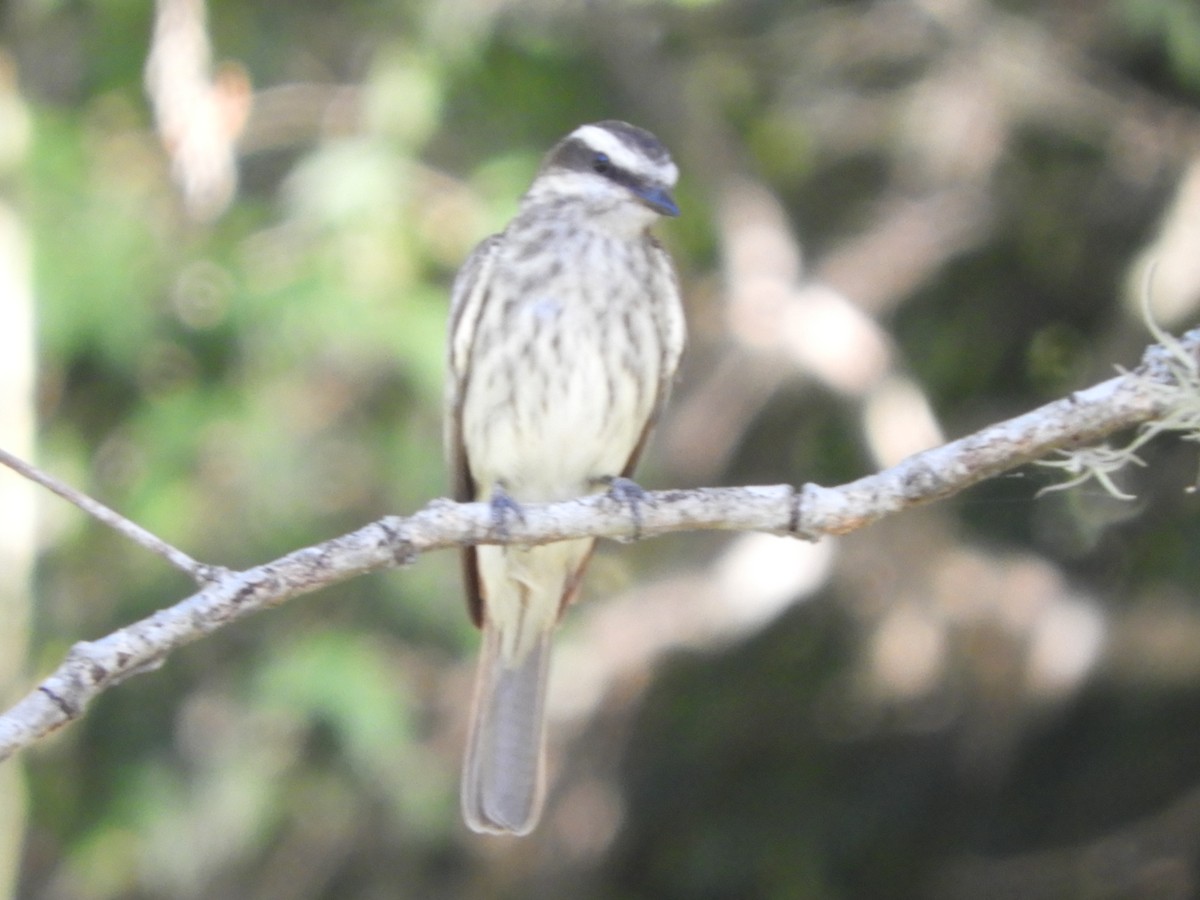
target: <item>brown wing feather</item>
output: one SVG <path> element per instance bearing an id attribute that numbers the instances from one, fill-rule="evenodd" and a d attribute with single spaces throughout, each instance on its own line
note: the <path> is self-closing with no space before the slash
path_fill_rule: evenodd
<path id="1" fill-rule="evenodd" d="M 568 581 L 559 605 L 558 615 L 561 618 L 565 611 L 576 599 L 585 573 L 595 549 L 595 541 L 593 540 L 587 552 Z"/>
<path id="2" fill-rule="evenodd" d="M 453 496 L 457 502 L 470 502 L 476 500 L 477 485 L 472 474 L 462 431 L 462 408 L 471 377 L 464 359 L 456 366 L 455 352 L 460 329 L 467 328 L 469 337 L 473 340 L 479 310 L 487 300 L 488 267 L 499 247 L 500 235 L 493 235 L 479 244 L 465 262 L 454 282 L 449 327 L 448 368 L 449 372 L 445 414 L 444 451 L 453 481 Z M 484 606 L 479 577 L 476 547 L 463 548 L 461 559 L 464 586 L 470 618 L 478 628 L 483 626 Z M 466 358 L 470 357 L 469 347 Z"/>

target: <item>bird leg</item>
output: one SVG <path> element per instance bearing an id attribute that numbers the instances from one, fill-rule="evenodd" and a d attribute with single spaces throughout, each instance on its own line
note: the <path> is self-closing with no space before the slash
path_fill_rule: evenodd
<path id="1" fill-rule="evenodd" d="M 492 530 L 495 535 L 507 541 L 510 536 L 509 521 L 514 518 L 524 524 L 525 520 L 524 510 L 518 502 L 507 492 L 502 483 L 498 482 L 493 487 L 489 501 L 492 523 Z"/>
<path id="2" fill-rule="evenodd" d="M 615 503 L 628 506 L 633 524 L 633 533 L 627 540 L 631 542 L 639 540 L 641 536 L 642 522 L 641 508 L 643 503 L 654 503 L 647 493 L 641 486 L 631 479 L 621 476 L 602 476 L 595 479 L 595 483 L 606 487 L 608 497 Z"/>

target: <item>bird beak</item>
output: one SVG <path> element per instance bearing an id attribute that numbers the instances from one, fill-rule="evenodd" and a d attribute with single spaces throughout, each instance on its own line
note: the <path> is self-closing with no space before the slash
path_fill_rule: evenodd
<path id="1" fill-rule="evenodd" d="M 634 189 L 635 194 L 649 207 L 661 215 L 675 217 L 680 216 L 680 210 L 670 193 L 662 188 L 650 186 L 639 186 Z"/>

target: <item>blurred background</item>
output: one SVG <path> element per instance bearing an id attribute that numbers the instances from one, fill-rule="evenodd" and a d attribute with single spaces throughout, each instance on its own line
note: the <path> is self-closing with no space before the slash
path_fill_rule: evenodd
<path id="1" fill-rule="evenodd" d="M 243 568 L 446 494 L 440 455 L 441 358 L 448 285 L 473 243 L 505 223 L 549 145 L 583 121 L 620 117 L 656 131 L 680 162 L 682 217 L 661 227 L 685 284 L 692 340 L 672 405 L 638 477 L 646 487 L 846 481 L 1134 366 L 1149 339 L 1139 306 L 1153 259 L 1152 309 L 1167 329 L 1193 325 L 1200 294 L 1200 11 L 1193 0 L 680 0 L 552 3 L 545 0 L 261 0 L 8 0 L 0 3 L 0 440 L 206 562 Z M 817 545 L 756 535 L 687 534 L 604 550 L 562 632 L 551 696 L 551 793 L 541 829 L 521 841 L 472 836 L 459 821 L 457 783 L 476 643 L 449 553 L 304 598 L 214 635 L 105 695 L 80 721 L 0 768 L 0 897 L 59 898 L 1186 898 L 1200 895 L 1200 568 L 1196 446 L 1160 439 L 1118 483 L 1137 499 L 1117 501 L 1092 485 L 1036 497 L 1058 474 L 1032 466 L 941 503 Z M 60 662 L 73 641 L 100 636 L 192 592 L 182 575 L 53 498 L 0 471 L 0 699 L 11 704 Z"/>

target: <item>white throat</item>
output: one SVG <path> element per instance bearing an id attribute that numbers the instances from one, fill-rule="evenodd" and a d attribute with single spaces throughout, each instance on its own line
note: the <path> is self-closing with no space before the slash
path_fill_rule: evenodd
<path id="1" fill-rule="evenodd" d="M 526 209 L 541 206 L 553 206 L 556 218 L 571 218 L 577 226 L 603 232 L 617 237 L 632 238 L 640 236 L 660 217 L 656 212 L 638 200 L 626 188 L 589 173 L 567 171 L 542 174 L 534 183 L 523 199 L 521 208 Z"/>

